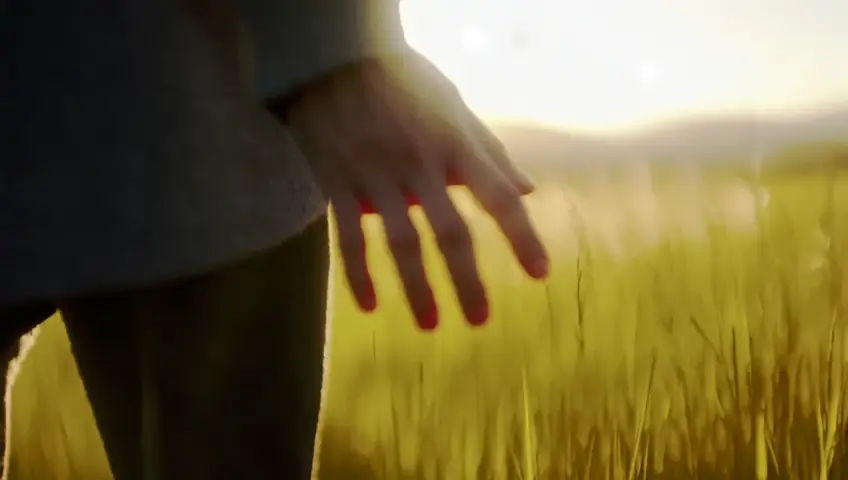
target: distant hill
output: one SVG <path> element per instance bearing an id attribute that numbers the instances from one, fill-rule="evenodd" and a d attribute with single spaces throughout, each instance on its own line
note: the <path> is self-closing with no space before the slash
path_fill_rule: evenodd
<path id="1" fill-rule="evenodd" d="M 732 159 L 753 158 L 758 155 L 767 156 L 794 144 L 825 141 L 848 141 L 848 106 L 791 119 L 735 116 L 704 118 L 693 118 L 664 124 L 633 134 L 588 135 L 571 133 L 550 127 L 500 122 L 491 123 L 492 128 L 518 162 L 528 168 L 588 168 L 638 160 L 669 162 L 720 162 Z"/>

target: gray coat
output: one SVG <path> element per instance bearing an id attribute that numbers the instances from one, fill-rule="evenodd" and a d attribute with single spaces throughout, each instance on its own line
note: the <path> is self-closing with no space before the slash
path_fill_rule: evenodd
<path id="1" fill-rule="evenodd" d="M 263 110 L 260 99 L 283 94 L 333 69 L 380 53 L 405 48 L 396 0 L 4 0 L 0 5 L 0 304 L 78 295 L 105 290 L 142 286 L 212 269 L 277 244 L 320 216 L 327 208 L 307 165 L 283 127 Z"/>

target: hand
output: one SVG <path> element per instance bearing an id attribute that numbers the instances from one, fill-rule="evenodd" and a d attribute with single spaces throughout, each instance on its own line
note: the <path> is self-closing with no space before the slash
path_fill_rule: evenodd
<path id="1" fill-rule="evenodd" d="M 338 73 L 306 88 L 288 108 L 287 122 L 334 209 L 345 272 L 353 294 L 362 310 L 371 311 L 378 306 L 373 283 L 366 261 L 366 245 L 361 223 L 362 214 L 371 210 L 383 216 L 387 238 L 410 305 L 420 327 L 433 330 L 438 325 L 438 309 L 423 265 L 420 238 L 408 215 L 408 204 L 420 204 L 432 227 L 466 317 L 472 325 L 484 324 L 489 315 L 489 303 L 476 263 L 469 229 L 447 194 L 448 184 L 464 184 L 503 231 L 520 263 L 530 276 L 540 279 L 548 275 L 548 257 L 520 198 L 535 189 L 531 182 L 514 167 L 501 143 L 465 104 L 455 87 L 435 66 L 415 53 L 410 58 L 372 61 Z"/>

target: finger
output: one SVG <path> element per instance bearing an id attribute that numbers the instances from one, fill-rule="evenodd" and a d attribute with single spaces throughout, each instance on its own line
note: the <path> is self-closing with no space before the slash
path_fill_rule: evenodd
<path id="1" fill-rule="evenodd" d="M 475 135 L 490 159 L 497 165 L 501 172 L 515 187 L 521 195 L 526 195 L 536 191 L 536 185 L 526 174 L 519 170 L 515 163 L 510 157 L 506 148 L 500 140 L 482 120 L 472 112 L 468 110 L 467 114 L 468 130 Z"/>
<path id="2" fill-rule="evenodd" d="M 422 176 L 415 186 L 424 211 L 433 230 L 440 250 L 444 258 L 453 282 L 458 299 L 468 322 L 473 325 L 483 325 L 489 318 L 489 305 L 486 293 L 476 261 L 472 239 L 468 226 L 447 194 L 447 190 L 444 181 L 436 175 L 431 176 Z"/>
<path id="3" fill-rule="evenodd" d="M 383 218 L 387 242 L 394 258 L 397 270 L 412 311 L 419 326 L 425 330 L 434 330 L 438 324 L 438 312 L 436 302 L 424 269 L 420 237 L 409 216 L 407 205 L 399 188 L 391 187 L 392 183 L 375 176 L 368 194 Z"/>
<path id="4" fill-rule="evenodd" d="M 463 173 L 468 187 L 483 209 L 489 213 L 498 224 L 509 242 L 517 258 L 527 273 L 532 277 L 539 279 L 545 278 L 548 274 L 549 264 L 547 253 L 531 221 L 527 211 L 521 199 L 520 193 L 506 177 L 497 169 L 480 160 L 480 149 L 471 143 L 466 149 L 467 159 L 458 161 L 457 166 Z"/>
<path id="5" fill-rule="evenodd" d="M 360 212 L 363 215 L 379 214 L 379 213 L 373 203 L 365 195 L 361 195 L 358 201 Z M 420 205 L 420 201 L 416 194 L 412 192 L 406 192 L 404 196 L 406 204 L 408 207 Z"/>
<path id="6" fill-rule="evenodd" d="M 361 222 L 361 216 L 358 204 L 356 183 L 354 179 L 357 175 L 345 171 L 339 172 L 337 164 L 335 171 L 329 168 L 333 163 L 330 159 L 349 154 L 349 152 L 335 148 L 336 146 L 326 142 L 315 141 L 313 136 L 303 136 L 304 145 L 312 155 L 313 172 L 324 193 L 329 199 L 334 213 L 333 218 L 336 229 L 336 237 L 349 289 L 361 310 L 371 312 L 377 308 L 377 300 L 373 280 L 367 265 L 367 245 Z"/>
<path id="7" fill-rule="evenodd" d="M 367 244 L 361 222 L 361 217 L 355 196 L 348 191 L 340 190 L 331 195 L 337 232 L 338 243 L 343 261 L 345 275 L 351 291 L 358 305 L 363 311 L 371 312 L 377 308 L 377 298 L 372 276 L 369 271 L 367 263 Z"/>

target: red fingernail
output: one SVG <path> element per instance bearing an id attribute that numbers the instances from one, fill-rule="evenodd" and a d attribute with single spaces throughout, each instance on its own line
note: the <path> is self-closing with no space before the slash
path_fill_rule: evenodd
<path id="1" fill-rule="evenodd" d="M 447 172 L 446 182 L 448 186 L 458 186 L 463 184 L 462 180 L 457 171 L 452 169 Z"/>
<path id="2" fill-rule="evenodd" d="M 430 331 L 435 329 L 438 325 L 439 316 L 438 313 L 438 308 L 432 293 L 430 299 L 430 303 L 426 312 L 421 316 L 419 316 L 417 320 L 421 329 Z"/>
<path id="3" fill-rule="evenodd" d="M 364 294 L 364 298 L 361 299 L 361 308 L 367 312 L 373 312 L 376 308 L 377 304 L 376 299 L 376 293 L 375 288 L 372 281 L 369 280 L 366 285 Z"/>
<path id="4" fill-rule="evenodd" d="M 376 211 L 371 203 L 367 200 L 359 200 L 359 205 L 361 214 L 363 215 L 376 213 Z"/>
<path id="5" fill-rule="evenodd" d="M 467 314 L 467 319 L 471 325 L 475 326 L 479 326 L 484 325 L 487 321 L 489 317 L 489 306 L 487 302 L 485 302 L 474 310 Z"/>
<path id="6" fill-rule="evenodd" d="M 549 261 L 546 259 L 541 259 L 534 262 L 530 267 L 528 273 L 534 278 L 539 279 L 543 279 L 547 277 L 549 273 Z"/>
<path id="7" fill-rule="evenodd" d="M 405 196 L 407 206 L 415 206 L 420 205 L 420 201 L 417 196 L 413 193 L 407 193 Z"/>
<path id="8" fill-rule="evenodd" d="M 357 202 L 359 202 L 360 213 L 363 215 L 375 214 L 378 213 L 371 202 L 367 200 L 361 199 Z M 412 193 L 405 194 L 405 199 L 407 206 L 416 206 L 420 205 L 420 199 L 416 195 Z"/>

